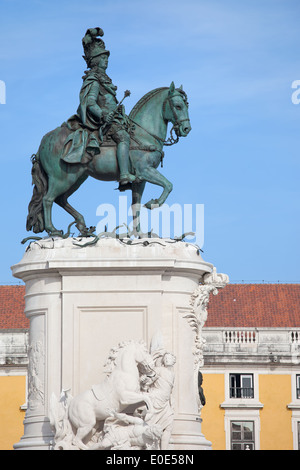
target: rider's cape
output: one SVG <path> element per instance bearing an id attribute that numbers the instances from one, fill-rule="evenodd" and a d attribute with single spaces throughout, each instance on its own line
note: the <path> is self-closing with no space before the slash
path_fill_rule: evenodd
<path id="1" fill-rule="evenodd" d="M 76 114 L 70 117 L 66 123 L 63 123 L 72 131 L 64 143 L 64 149 L 62 157 L 63 160 L 68 163 L 85 163 L 91 159 L 96 155 L 100 153 L 100 147 L 102 143 L 98 138 L 99 128 L 99 123 L 87 110 L 88 97 L 92 86 L 95 81 L 100 82 L 102 87 L 110 94 L 116 95 L 116 87 L 111 83 L 111 79 L 105 74 L 99 74 L 99 72 L 91 71 L 87 71 L 80 92 L 80 103 Z"/>

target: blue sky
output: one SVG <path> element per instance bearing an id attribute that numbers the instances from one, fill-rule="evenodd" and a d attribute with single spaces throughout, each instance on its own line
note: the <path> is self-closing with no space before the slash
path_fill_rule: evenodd
<path id="1" fill-rule="evenodd" d="M 189 97 L 192 130 L 190 135 L 166 151 L 163 174 L 175 185 L 167 204 L 204 204 L 205 215 L 203 258 L 216 266 L 218 271 L 228 274 L 231 281 L 299 282 L 299 200 L 300 105 L 292 104 L 292 82 L 300 79 L 299 28 L 300 4 L 298 0 L 179 0 L 125 1 L 92 0 L 80 1 L 0 0 L 0 79 L 6 83 L 6 104 L 0 104 L 1 214 L 1 245 L 0 284 L 19 282 L 12 277 L 10 267 L 21 259 L 24 251 L 20 241 L 29 234 L 25 228 L 28 204 L 32 195 L 30 155 L 36 152 L 43 135 L 64 121 L 76 111 L 83 72 L 85 68 L 81 40 L 87 28 L 98 26 L 103 27 L 106 46 L 111 52 L 108 74 L 117 86 L 120 100 L 126 88 L 133 94 L 125 101 L 127 113 L 143 95 L 156 87 L 182 84 Z M 97 225 L 96 209 L 102 203 L 117 204 L 119 193 L 114 190 L 117 184 L 100 182 L 90 178 L 69 201 L 85 216 L 88 225 Z M 56 227 L 65 229 L 72 219 L 60 209 L 54 209 Z M 147 184 L 143 202 L 159 194 L 159 188 Z"/>

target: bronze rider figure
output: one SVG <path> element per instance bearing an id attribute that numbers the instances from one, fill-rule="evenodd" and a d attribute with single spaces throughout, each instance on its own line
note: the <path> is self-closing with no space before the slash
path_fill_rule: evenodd
<path id="1" fill-rule="evenodd" d="M 93 156 L 100 153 L 100 149 L 104 136 L 112 139 L 117 145 L 117 157 L 120 173 L 119 185 L 124 185 L 134 182 L 136 178 L 130 171 L 129 150 L 130 145 L 129 124 L 129 120 L 125 113 L 124 106 L 119 104 L 116 97 L 117 85 L 116 87 L 106 73 L 110 52 L 106 50 L 104 42 L 99 36 L 103 36 L 103 30 L 100 28 L 92 28 L 87 30 L 82 42 L 84 50 L 84 58 L 87 64 L 88 68 L 83 78 L 83 83 L 80 92 L 80 103 L 76 115 L 68 120 L 68 125 L 74 129 L 74 120 L 80 121 L 80 126 L 89 131 L 89 135 L 86 145 L 86 155 L 81 159 L 81 163 L 85 163 L 87 158 L 92 159 Z M 66 161 L 70 158 L 67 156 Z"/>

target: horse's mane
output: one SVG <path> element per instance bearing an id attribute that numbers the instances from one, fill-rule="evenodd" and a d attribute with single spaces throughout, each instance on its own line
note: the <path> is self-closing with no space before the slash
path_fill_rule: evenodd
<path id="1" fill-rule="evenodd" d="M 151 98 L 155 96 L 162 91 L 170 89 L 167 87 L 161 87 L 153 90 L 145 94 L 136 104 L 131 111 L 129 115 L 129 118 L 134 119 L 140 110 Z M 188 102 L 186 93 L 180 87 L 179 89 L 175 89 L 175 91 L 181 95 L 187 106 L 188 106 Z"/>
<path id="2" fill-rule="evenodd" d="M 136 104 L 131 111 L 129 115 L 129 117 L 133 119 L 143 106 L 154 96 L 164 90 L 169 89 L 166 87 L 159 87 L 161 88 L 157 88 L 145 94 Z"/>
<path id="3" fill-rule="evenodd" d="M 128 340 L 130 341 L 125 341 L 121 342 L 116 346 L 110 349 L 106 363 L 104 365 L 104 371 L 107 376 L 109 376 L 112 372 L 116 365 L 116 360 L 121 351 L 126 347 L 131 345 L 134 344 L 139 344 L 145 347 L 145 351 L 147 351 L 146 344 L 144 341 L 140 341 Z"/>

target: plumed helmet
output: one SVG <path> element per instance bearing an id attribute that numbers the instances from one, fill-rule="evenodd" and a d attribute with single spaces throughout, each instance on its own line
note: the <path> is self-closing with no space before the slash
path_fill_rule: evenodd
<path id="1" fill-rule="evenodd" d="M 90 28 L 86 31 L 85 35 L 82 40 L 82 43 L 84 51 L 84 55 L 83 57 L 86 62 L 88 67 L 90 67 L 91 62 L 94 58 L 103 54 L 111 55 L 109 51 L 105 49 L 105 45 L 104 40 L 100 39 L 104 34 L 103 30 L 98 27 L 96 28 Z"/>

